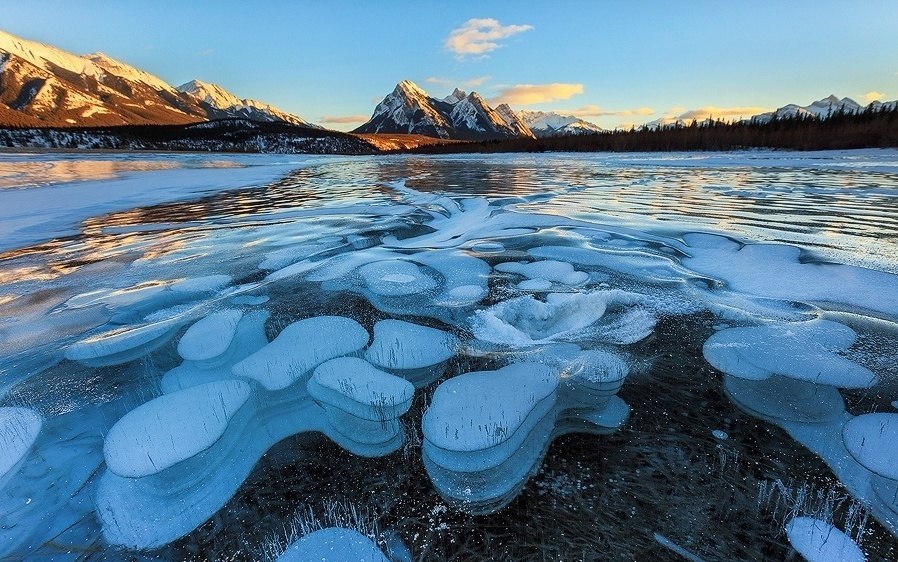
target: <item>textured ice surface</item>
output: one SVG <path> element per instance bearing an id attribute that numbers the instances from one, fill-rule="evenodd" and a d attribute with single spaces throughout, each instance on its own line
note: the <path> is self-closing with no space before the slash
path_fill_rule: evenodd
<path id="1" fill-rule="evenodd" d="M 378 421 L 397 418 L 409 409 L 415 388 L 407 381 L 379 370 L 366 361 L 355 357 L 342 357 L 330 360 L 318 366 L 308 383 L 309 393 L 318 401 L 340 409 L 351 415 L 367 420 Z"/>
<path id="2" fill-rule="evenodd" d="M 377 295 L 386 296 L 403 296 L 423 293 L 437 286 L 437 282 L 427 275 L 414 263 L 397 259 L 376 262 L 363 266 L 358 270 L 369 290 Z"/>
<path id="3" fill-rule="evenodd" d="M 590 278 L 587 272 L 575 271 L 574 267 L 569 263 L 552 260 L 544 260 L 526 263 L 512 262 L 499 263 L 494 267 L 498 271 L 519 274 L 525 276 L 531 281 L 539 281 L 548 282 L 550 287 L 552 282 L 570 286 L 582 284 Z M 534 282 L 529 284 L 525 281 L 518 285 L 520 289 L 537 290 L 543 290 L 544 284 L 540 284 L 538 288 Z"/>
<path id="4" fill-rule="evenodd" d="M 757 296 L 807 302 L 817 304 L 836 303 L 850 308 L 877 312 L 893 318 L 898 317 L 898 276 L 853 266 L 825 263 L 801 262 L 801 248 L 787 245 L 757 244 L 740 245 L 725 237 L 703 234 L 689 234 L 684 237 L 691 257 L 683 260 L 684 265 L 697 272 L 725 281 L 732 289 Z"/>
<path id="5" fill-rule="evenodd" d="M 104 447 L 105 462 L 111 471 L 121 476 L 135 478 L 158 473 L 208 448 L 223 435 L 231 418 L 247 402 L 252 389 L 246 382 L 233 380 L 208 383 L 158 397 L 131 411 L 115 424 L 107 435 Z"/>
<path id="6" fill-rule="evenodd" d="M 42 426 L 42 421 L 39 415 L 30 409 L 18 407 L 0 407 L 0 490 L 10 474 L 25 458 L 37 438 Z"/>
<path id="7" fill-rule="evenodd" d="M 286 388 L 305 375 L 313 368 L 326 360 L 359 351 L 368 343 L 369 335 L 361 325 L 349 318 L 332 316 L 323 316 L 298 321 L 284 328 L 274 341 L 235 365 L 232 370 L 235 375 L 257 381 L 271 391 Z"/>
<path id="8" fill-rule="evenodd" d="M 388 558 L 377 547 L 370 539 L 355 530 L 343 528 L 327 528 L 310 533 L 294 543 L 281 555 L 277 558 L 277 562 L 389 562 Z"/>
<path id="9" fill-rule="evenodd" d="M 785 528 L 788 539 L 794 548 L 809 562 L 863 562 L 865 557 L 859 546 L 843 532 L 832 525 L 821 520 L 808 517 L 795 517 L 788 522 Z"/>
<path id="10" fill-rule="evenodd" d="M 399 320 L 388 319 L 377 322 L 373 328 L 374 336 L 372 343 L 365 353 L 365 358 L 378 367 L 403 377 L 419 387 L 427 384 L 442 374 L 446 363 L 456 352 L 460 344 L 457 337 L 444 331 Z"/>
<path id="11" fill-rule="evenodd" d="M 520 297 L 502 302 L 489 308 L 477 311 L 472 322 L 472 330 L 479 339 L 490 342 L 511 345 L 527 345 L 572 337 L 599 320 L 605 313 L 608 301 L 609 294 L 604 292 L 566 294 L 560 293 L 547 294 L 544 302 L 529 296 Z"/>
<path id="12" fill-rule="evenodd" d="M 161 387 L 164 394 L 213 381 L 230 379 L 234 377 L 231 370 L 234 365 L 261 349 L 269 343 L 265 333 L 265 324 L 269 316 L 268 312 L 264 310 L 256 310 L 243 315 L 237 324 L 227 349 L 211 361 L 196 361 L 186 360 L 180 365 L 165 373 L 161 381 Z"/>
<path id="13" fill-rule="evenodd" d="M 875 473 L 892 480 L 898 480 L 898 414 L 892 413 L 872 413 L 858 416 L 846 423 L 843 432 L 843 439 L 848 450 L 855 459 L 866 468 Z"/>
<path id="14" fill-rule="evenodd" d="M 224 354 L 230 346 L 236 333 L 238 324 L 243 316 L 242 311 L 231 309 L 213 312 L 189 327 L 178 343 L 178 352 L 185 360 L 198 361 L 210 361 Z"/>
<path id="15" fill-rule="evenodd" d="M 69 346 L 65 354 L 65 358 L 93 367 L 97 367 L 122 364 L 146 355 L 167 342 L 175 333 L 186 319 L 175 318 L 147 324 L 117 328 L 84 339 Z"/>
<path id="16" fill-rule="evenodd" d="M 865 388 L 874 385 L 878 380 L 870 370 L 837 354 L 845 350 L 855 341 L 856 335 L 850 327 L 824 319 L 809 322 L 755 327 L 731 328 L 718 332 L 706 341 L 703 348 L 705 358 L 715 367 L 731 375 L 748 379 L 760 380 L 775 374 L 843 388 Z"/>

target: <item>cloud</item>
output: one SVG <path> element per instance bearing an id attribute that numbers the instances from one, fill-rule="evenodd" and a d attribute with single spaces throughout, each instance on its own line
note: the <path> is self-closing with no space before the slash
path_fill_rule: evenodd
<path id="1" fill-rule="evenodd" d="M 433 84 L 444 86 L 448 86 L 452 84 L 452 80 L 445 78 L 432 76 L 424 79 L 424 83 Z"/>
<path id="2" fill-rule="evenodd" d="M 211 48 L 207 48 L 196 53 L 198 57 L 204 57 L 212 55 L 215 51 Z"/>
<path id="3" fill-rule="evenodd" d="M 532 25 L 502 25 L 494 18 L 474 18 L 468 20 L 458 28 L 452 30 L 444 43 L 445 48 L 451 52 L 455 53 L 458 58 L 473 56 L 484 56 L 488 53 L 501 47 L 499 41 L 520 33 L 534 29 Z"/>
<path id="4" fill-rule="evenodd" d="M 320 118 L 319 123 L 338 124 L 344 124 L 363 123 L 369 120 L 369 115 L 358 114 L 360 115 L 337 116 L 325 115 Z"/>
<path id="5" fill-rule="evenodd" d="M 871 91 L 864 94 L 863 97 L 864 101 L 870 103 L 875 101 L 879 101 L 883 100 L 886 96 L 885 94 L 880 92 L 875 91 Z"/>
<path id="6" fill-rule="evenodd" d="M 690 121 L 694 119 L 700 121 L 710 118 L 718 119 L 747 118 L 770 110 L 769 108 L 754 106 L 740 106 L 728 107 L 706 106 L 686 111 L 677 115 L 677 119 L 683 121 Z M 670 111 L 665 115 L 671 115 Z"/>
<path id="7" fill-rule="evenodd" d="M 569 98 L 584 93 L 584 88 L 582 84 L 562 83 L 552 83 L 539 85 L 527 84 L 521 84 L 507 87 L 501 90 L 497 96 L 490 101 L 494 103 L 507 103 L 511 105 L 529 105 L 550 102 Z"/>
<path id="8" fill-rule="evenodd" d="M 488 76 L 480 76 L 482 77 L 471 78 L 460 82 L 460 85 L 465 88 L 475 88 L 481 86 L 488 81 L 492 77 Z"/>
<path id="9" fill-rule="evenodd" d="M 566 115 L 570 115 L 581 118 L 595 118 L 607 116 L 618 116 L 622 117 L 635 116 L 643 116 L 655 114 L 655 110 L 649 107 L 642 107 L 633 109 L 613 110 L 603 110 L 599 105 L 589 104 L 576 109 L 568 110 L 558 110 L 558 112 Z"/>

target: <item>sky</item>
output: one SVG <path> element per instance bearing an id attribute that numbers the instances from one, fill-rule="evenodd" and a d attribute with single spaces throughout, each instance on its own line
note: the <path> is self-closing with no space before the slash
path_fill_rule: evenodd
<path id="1" fill-rule="evenodd" d="M 154 2 L 79 0 L 0 0 L 0 30 L 80 54 L 98 51 L 152 73 L 176 86 L 193 79 L 217 83 L 239 96 L 258 99 L 332 129 L 348 130 L 360 125 L 399 80 L 410 79 L 437 98 L 450 94 L 455 86 L 476 91 L 492 103 L 507 102 L 515 109 L 552 110 L 579 116 L 607 128 L 643 123 L 666 116 L 737 118 L 793 103 L 804 105 L 832 94 L 862 102 L 898 99 L 898 0 L 838 1 L 584 1 L 525 2 L 455 1 L 227 1 Z"/>

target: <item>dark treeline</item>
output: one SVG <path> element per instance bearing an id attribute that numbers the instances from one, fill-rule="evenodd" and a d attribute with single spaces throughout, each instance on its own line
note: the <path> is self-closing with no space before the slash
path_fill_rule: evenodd
<path id="1" fill-rule="evenodd" d="M 658 128 L 644 128 L 584 135 L 533 139 L 516 139 L 455 144 L 439 144 L 419 147 L 405 152 L 424 153 L 506 152 L 533 152 L 556 151 L 582 152 L 599 151 L 719 151 L 752 148 L 768 148 L 802 150 L 846 149 L 856 148 L 898 147 L 898 104 L 877 109 L 870 108 L 858 113 L 838 112 L 823 118 L 804 116 L 773 119 L 767 122 L 754 121 L 742 122 L 707 121 L 700 123 L 670 125 Z"/>

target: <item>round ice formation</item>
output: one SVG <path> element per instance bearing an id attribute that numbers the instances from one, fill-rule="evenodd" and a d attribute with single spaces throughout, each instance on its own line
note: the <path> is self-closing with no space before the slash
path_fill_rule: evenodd
<path id="1" fill-rule="evenodd" d="M 898 480 L 898 413 L 872 413 L 858 416 L 847 422 L 843 429 L 843 439 L 846 447 L 851 455 L 862 465 L 872 472 L 891 480 Z"/>
<path id="2" fill-rule="evenodd" d="M 178 352 L 184 359 L 194 361 L 208 361 L 223 355 L 228 349 L 232 342 L 238 325 L 244 313 L 239 310 L 229 309 L 212 313 L 191 326 L 182 337 L 178 345 Z"/>
<path id="3" fill-rule="evenodd" d="M 20 407 L 0 407 L 0 489 L 6 476 L 23 461 L 33 445 L 42 427 L 42 419 L 37 413 L 29 409 Z"/>
<path id="4" fill-rule="evenodd" d="M 455 355 L 459 342 L 455 336 L 441 330 L 398 320 L 389 319 L 380 321 L 374 325 L 374 339 L 365 356 L 368 361 L 381 368 L 403 377 L 417 386 L 425 385 L 441 374 L 445 366 L 445 362 Z"/>
<path id="5" fill-rule="evenodd" d="M 114 473 L 124 477 L 136 478 L 155 474 L 212 446 L 224 433 L 231 418 L 246 402 L 251 392 L 251 387 L 243 381 L 231 380 L 208 383 L 158 397 L 134 409 L 119 420 L 108 433 L 104 445 L 104 455 L 108 468 Z"/>
<path id="6" fill-rule="evenodd" d="M 730 375 L 746 379 L 761 380 L 776 374 L 820 384 L 846 388 L 865 388 L 875 385 L 878 379 L 871 371 L 837 354 L 837 352 L 846 349 L 854 342 L 856 335 L 849 327 L 828 320 L 816 320 L 810 322 L 768 326 L 733 328 L 723 330 L 710 337 L 703 346 L 703 354 L 710 364 Z"/>
<path id="7" fill-rule="evenodd" d="M 570 286 L 582 284 L 589 279 L 589 274 L 585 272 L 575 271 L 574 267 L 569 263 L 553 260 L 544 260 L 527 263 L 509 262 L 499 263 L 494 267 L 498 271 L 523 275 L 532 281 L 540 281 L 552 283 L 559 283 Z M 518 286 L 523 289 L 531 287 Z"/>
<path id="8" fill-rule="evenodd" d="M 526 291 L 534 291 L 538 292 L 549 291 L 553 286 L 552 282 L 544 279 L 528 279 L 517 284 L 517 288 Z"/>
<path id="9" fill-rule="evenodd" d="M 397 418 L 410 408 L 414 392 L 412 384 L 401 378 L 379 370 L 366 361 L 355 357 L 342 357 L 327 361 L 316 368 L 308 383 L 309 394 L 320 402 L 335 407 L 361 419 L 379 421 Z"/>
<path id="10" fill-rule="evenodd" d="M 642 249 L 621 250 L 617 249 L 601 250 L 593 248 L 586 248 L 563 246 L 542 246 L 529 249 L 528 254 L 534 257 L 573 263 L 587 266 L 600 267 L 638 277 L 644 281 L 668 282 L 675 281 L 682 281 L 683 276 L 669 256 L 662 256 L 650 253 Z"/>
<path id="11" fill-rule="evenodd" d="M 266 295 L 237 295 L 230 298 L 232 304 L 239 305 L 244 305 L 255 306 L 263 304 L 269 301 L 270 297 Z"/>
<path id="12" fill-rule="evenodd" d="M 609 294 L 602 292 L 565 294 L 561 293 L 547 294 L 545 303 L 528 296 L 520 297 L 502 302 L 487 309 L 477 311 L 472 322 L 472 330 L 477 338 L 484 341 L 509 345 L 527 345 L 555 340 L 575 335 L 597 321 L 605 314 Z"/>
<path id="13" fill-rule="evenodd" d="M 832 525 L 824 521 L 808 517 L 794 517 L 785 527 L 786 533 L 790 543 L 808 562 L 863 562 L 866 558 L 858 545 L 846 534 Z"/>
<path id="14" fill-rule="evenodd" d="M 277 562 L 389 562 L 388 558 L 377 547 L 371 540 L 357 531 L 350 529 L 333 527 L 322 529 L 309 534 L 292 544 L 282 555 L 277 558 Z"/>
<path id="15" fill-rule="evenodd" d="M 369 336 L 365 329 L 357 322 L 349 318 L 333 316 L 322 316 L 297 321 L 284 328 L 274 341 L 235 365 L 231 371 L 237 376 L 256 380 L 269 390 L 277 390 L 285 388 L 307 375 L 315 367 L 327 360 L 359 351 L 367 344 Z"/>
<path id="16" fill-rule="evenodd" d="M 426 442 L 439 449 L 438 453 L 461 453 L 492 448 L 505 443 L 522 441 L 530 430 L 554 406 L 555 392 L 559 382 L 557 371 L 547 366 L 530 363 L 516 363 L 494 371 L 470 372 L 453 378 L 441 384 L 435 392 L 430 406 L 425 413 L 422 424 Z M 463 466 L 467 456 L 458 458 Z M 506 458 L 500 455 L 495 461 L 500 462 Z"/>
<path id="17" fill-rule="evenodd" d="M 746 379 L 724 375 L 724 390 L 733 402 L 743 409 L 760 418 L 776 423 L 784 422 L 815 423 L 831 422 L 839 418 L 846 411 L 844 402 L 836 387 L 816 384 L 786 377 L 776 376 L 761 380 Z"/>
<path id="18" fill-rule="evenodd" d="M 471 250 L 478 253 L 487 254 L 497 254 L 505 252 L 505 247 L 502 243 L 498 242 L 480 242 L 474 244 L 471 248 Z"/>
<path id="19" fill-rule="evenodd" d="M 171 290 L 184 293 L 204 293 L 217 291 L 227 285 L 232 281 L 230 275 L 213 275 L 183 279 L 170 285 Z"/>
<path id="20" fill-rule="evenodd" d="M 186 360 L 180 365 L 165 373 L 161 381 L 161 387 L 164 393 L 169 393 L 186 388 L 218 380 L 225 380 L 235 378 L 231 370 L 234 365 L 261 349 L 269 343 L 265 333 L 265 324 L 270 314 L 267 310 L 254 310 L 242 316 L 238 323 L 228 348 L 224 353 L 216 357 L 211 361 L 194 361 Z"/>
<path id="21" fill-rule="evenodd" d="M 374 262 L 361 267 L 359 273 L 370 291 L 381 296 L 404 296 L 422 293 L 432 289 L 437 286 L 436 281 L 427 275 L 415 264 L 408 261 L 393 259 L 393 260 Z"/>
<path id="22" fill-rule="evenodd" d="M 138 326 L 127 326 L 111 330 L 85 339 L 73 344 L 66 350 L 65 357 L 88 366 L 98 367 L 122 364 L 143 356 L 153 351 L 168 341 L 173 336 L 183 322 L 176 319 L 171 319 Z"/>

